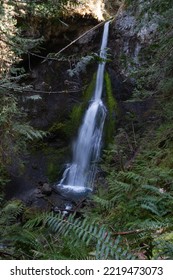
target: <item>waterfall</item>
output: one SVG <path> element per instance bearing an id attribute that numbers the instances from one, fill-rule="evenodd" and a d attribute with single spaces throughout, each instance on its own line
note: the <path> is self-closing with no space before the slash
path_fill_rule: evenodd
<path id="1" fill-rule="evenodd" d="M 100 153 L 102 136 L 103 130 L 106 114 L 106 109 L 102 101 L 102 97 L 103 85 L 106 54 L 107 54 L 106 50 L 108 38 L 109 26 L 109 22 L 105 22 L 101 45 L 100 56 L 103 60 L 99 63 L 97 72 L 95 90 L 89 106 L 86 112 L 81 126 L 79 130 L 77 139 L 73 147 L 73 156 L 72 163 L 68 165 L 64 172 L 63 176 L 58 186 L 62 192 L 68 192 L 66 193 L 74 192 L 78 193 L 90 191 L 92 190 L 93 186 L 92 186 L 95 174 L 96 164 L 99 158 Z"/>

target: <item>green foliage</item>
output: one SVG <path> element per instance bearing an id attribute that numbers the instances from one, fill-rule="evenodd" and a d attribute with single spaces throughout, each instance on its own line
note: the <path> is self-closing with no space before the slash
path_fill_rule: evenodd
<path id="1" fill-rule="evenodd" d="M 65 237 L 69 237 L 74 246 L 79 239 L 88 246 L 92 246 L 91 245 L 95 247 L 95 255 L 96 259 L 131 259 L 134 257 L 125 249 L 121 248 L 122 244 L 120 246 L 121 238 L 118 237 L 114 240 L 110 232 L 103 226 L 99 226 L 92 222 L 88 218 L 82 219 L 77 218 L 73 215 L 69 215 L 67 219 L 61 214 L 56 215 L 50 214 L 45 214 L 41 217 L 37 218 L 32 221 L 30 221 L 24 226 L 27 228 L 32 228 L 36 226 L 40 223 L 42 219 L 44 225 L 47 225 L 53 232 L 61 235 Z"/>
<path id="2" fill-rule="evenodd" d="M 31 13 L 36 16 L 51 18 L 54 17 L 56 18 L 62 16 L 62 14 L 66 12 L 67 4 L 74 6 L 78 4 L 78 1 L 74 0 L 61 0 L 57 1 L 53 0 L 47 0 L 41 1 L 33 0 L 35 1 L 31 1 L 30 0 L 28 4 L 26 0 L 27 6 L 24 8 L 26 9 L 28 14 Z"/>
<path id="3" fill-rule="evenodd" d="M 8 226 L 11 225 L 16 222 L 16 221 L 20 216 L 23 213 L 24 209 L 24 205 L 21 201 L 17 200 L 15 200 L 6 204 L 1 211 L 1 224 Z"/>
<path id="4" fill-rule="evenodd" d="M 172 1 L 142 1 L 140 9 L 136 6 L 138 26 L 148 25 L 153 16 L 158 12 L 157 19 L 158 27 L 157 32 L 152 42 L 150 41 L 147 47 L 141 49 L 139 58 L 140 64 L 140 68 L 134 66 L 131 73 L 136 82 L 136 87 L 134 91 L 133 98 L 138 99 L 154 98 L 155 103 L 153 120 L 148 120 L 143 126 L 144 134 L 135 136 L 133 131 L 135 120 L 134 120 L 130 129 L 130 120 L 126 120 L 123 129 L 120 128 L 117 132 L 114 141 L 105 152 L 101 167 L 105 173 L 104 185 L 108 190 L 93 197 L 93 201 L 95 204 L 95 215 L 102 215 L 102 221 L 108 224 L 119 233 L 126 236 L 130 249 L 141 258 L 156 259 L 172 259 L 172 223 L 173 189 L 173 172 L 172 174 L 173 163 L 171 155 L 173 151 L 172 140 L 173 131 L 172 122 L 173 99 L 172 101 L 173 83 L 172 68 L 173 64 L 172 55 L 173 46 L 172 35 Z M 129 6 L 134 11 L 133 1 L 127 1 Z"/>
<path id="5" fill-rule="evenodd" d="M 4 185 L 7 179 L 9 170 L 18 168 L 21 164 L 20 158 L 23 156 L 26 151 L 27 146 L 27 142 L 37 139 L 42 139 L 47 133 L 35 129 L 26 121 L 27 117 L 18 104 L 19 98 L 19 93 L 24 91 L 26 89 L 30 90 L 30 86 L 26 86 L 24 83 L 20 85 L 21 80 L 28 76 L 24 73 L 24 69 L 17 66 L 17 62 L 19 62 L 22 54 L 27 53 L 29 49 L 35 48 L 43 39 L 26 39 L 22 38 L 19 30 L 16 25 L 17 25 L 16 16 L 19 15 L 19 10 L 23 7 L 18 7 L 16 1 L 3 1 L 1 4 L 1 18 L 0 27 L 2 43 L 0 46 L 0 75 L 1 79 L 0 84 L 0 133 L 1 137 L 0 142 L 0 171 L 1 169 L 0 181 L 1 185 Z"/>
<path id="6" fill-rule="evenodd" d="M 20 124 L 16 124 L 14 127 L 14 131 L 15 130 L 20 134 L 26 137 L 27 139 L 32 140 L 37 139 L 41 139 L 48 134 L 43 131 L 36 130 L 28 124 L 27 123 L 24 125 Z"/>
<path id="7" fill-rule="evenodd" d="M 164 13 L 166 11 L 170 8 L 172 4 L 172 0 L 162 1 L 164 0 L 148 0 L 150 1 L 145 2 L 147 1 L 141 1 L 142 2 L 142 9 L 146 11 L 149 11 L 151 13 L 154 11 L 158 12 L 160 14 Z M 134 5 L 135 3 L 139 5 L 139 3 L 140 1 L 132 0 L 125 0 L 125 4 L 130 5 Z M 137 1 L 138 3 L 136 3 Z"/>
<path id="8" fill-rule="evenodd" d="M 8 175 L 6 171 L 5 171 L 3 166 L 2 165 L 1 163 L 0 166 L 0 189 L 2 192 L 2 187 L 6 185 L 9 181 L 8 179 Z"/>
<path id="9" fill-rule="evenodd" d="M 30 4 L 24 1 L 19 4 L 18 2 L 12 0 L 10 1 L 1 1 L 1 8 L 0 13 L 1 17 L 0 26 L 1 39 L 0 50 L 0 76 L 7 79 L 11 78 L 6 74 L 10 72 L 14 76 L 18 76 L 21 71 L 16 65 L 14 67 L 13 63 L 17 64 L 20 60 L 21 55 L 25 54 L 30 50 L 36 49 L 39 44 L 43 42 L 43 38 L 23 38 L 21 34 L 23 32 L 17 27 L 18 21 L 17 23 L 17 18 L 26 13 L 22 10 Z"/>
<path id="10" fill-rule="evenodd" d="M 171 241 L 162 242 L 162 231 L 168 234 L 172 234 L 172 220 L 173 198 L 173 181 L 172 162 L 170 158 L 170 151 L 172 151 L 172 143 L 166 133 L 162 125 L 155 131 L 155 135 L 151 142 L 150 133 L 146 135 L 141 144 L 140 151 L 129 165 L 124 166 L 121 172 L 117 167 L 116 153 L 118 149 L 121 149 L 121 145 L 117 146 L 113 143 L 102 163 L 102 167 L 106 172 L 106 178 L 104 184 L 107 190 L 100 194 L 93 197 L 93 200 L 96 206 L 95 212 L 102 216 L 102 221 L 108 224 L 117 231 L 126 232 L 130 248 L 138 254 L 144 248 L 140 248 L 140 244 L 144 242 L 147 246 L 144 250 L 146 258 L 157 258 L 171 256 Z M 170 127 L 168 124 L 169 130 L 170 134 Z M 158 242 L 154 241 L 158 238 Z M 148 251 L 150 252 L 148 256 Z"/>
<path id="11" fill-rule="evenodd" d="M 64 129 L 65 131 L 65 124 L 62 122 L 54 122 L 50 128 L 49 128 L 48 132 L 51 134 L 60 134 L 64 136 L 65 136 Z"/>
<path id="12" fill-rule="evenodd" d="M 22 202 L 14 200 L 3 205 L 1 212 L 0 225 L 0 242 L 1 246 L 0 251 L 0 257 L 11 259 L 86 259 L 90 258 L 99 259 L 134 259 L 134 255 L 130 254 L 124 243 L 122 238 L 118 237 L 115 238 L 109 230 L 103 225 L 99 225 L 87 218 L 76 218 L 75 215 L 64 216 L 64 214 L 42 213 L 37 212 L 32 214 L 29 220 L 26 221 L 25 208 Z"/>
<path id="13" fill-rule="evenodd" d="M 18 234 L 19 234 L 21 230 L 20 222 L 21 220 L 22 214 L 24 211 L 24 206 L 22 202 L 17 200 L 15 200 L 7 203 L 6 204 L 2 203 L 0 213 L 0 243 L 1 247 L 0 252 L 0 257 L 2 256 L 3 259 L 9 259 L 9 257 L 13 259 L 13 252 L 14 254 L 12 243 L 13 245 L 12 236 L 18 232 Z M 18 255 L 17 252 L 15 257 L 14 255 L 14 259 L 18 259 Z"/>
<path id="14" fill-rule="evenodd" d="M 168 260 L 172 260 L 173 258 L 173 244 L 172 233 L 170 234 L 166 234 L 161 237 L 162 238 L 157 238 L 154 243 L 154 257 L 157 258 L 159 258 L 158 257 L 162 259 L 162 258 Z M 168 236 L 171 236 L 171 238 L 168 238 Z"/>
<path id="15" fill-rule="evenodd" d="M 173 89 L 173 78 L 169 77 L 171 78 L 166 78 L 159 83 L 159 87 L 162 93 L 163 91 L 164 95 L 168 97 L 171 96 Z"/>
<path id="16" fill-rule="evenodd" d="M 18 107 L 17 102 L 17 98 L 13 95 L 4 93 L 4 89 L 2 92 L 0 88 L 1 99 L 0 108 L 0 130 L 1 134 L 0 147 L 0 166 L 2 173 L 0 174 L 5 174 L 8 169 L 12 167 L 18 168 L 21 162 L 20 158 L 26 153 L 27 147 L 27 142 L 37 139 L 41 139 L 47 134 L 42 131 L 36 130 L 25 121 L 25 116 Z M 4 180 L 3 177 L 0 176 L 2 182 Z"/>

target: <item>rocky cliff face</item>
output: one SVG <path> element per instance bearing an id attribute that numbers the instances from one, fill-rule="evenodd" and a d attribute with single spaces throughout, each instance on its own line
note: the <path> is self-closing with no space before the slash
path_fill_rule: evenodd
<path id="1" fill-rule="evenodd" d="M 30 79 L 28 82 L 33 84 L 33 89 L 24 100 L 24 106 L 28 112 L 32 117 L 32 124 L 40 128 L 47 128 L 56 120 L 61 120 L 67 117 L 73 105 L 81 100 L 82 92 L 84 88 L 90 80 L 92 72 L 94 73 L 97 63 L 92 60 L 89 67 L 90 71 L 80 71 L 72 76 L 68 73 L 75 68 L 82 57 L 98 53 L 102 31 L 102 26 L 90 31 L 84 37 L 79 37 L 98 23 L 96 19 L 92 18 L 92 13 L 86 18 L 78 14 L 73 17 L 66 18 L 67 27 L 60 23 L 50 22 L 42 23 L 42 28 L 44 29 L 44 35 L 41 30 L 39 21 L 37 28 L 39 34 L 45 36 L 44 50 L 39 57 L 37 54 L 30 54 L 30 61 L 26 62 L 30 69 Z M 157 34 L 157 15 L 150 20 L 147 12 L 143 14 L 143 18 L 139 17 L 141 8 L 139 4 L 136 8 L 126 8 L 122 5 L 118 11 L 114 10 L 115 16 L 111 23 L 108 47 L 111 61 L 107 64 L 107 68 L 111 76 L 114 94 L 117 100 L 124 101 L 128 99 L 131 95 L 135 80 L 131 78 L 131 74 L 139 69 L 144 60 L 143 55 L 143 50 L 150 44 Z M 52 57 L 42 58 L 51 52 L 57 53 L 65 46 L 77 38 L 80 38 L 57 56 Z M 39 98 L 32 98 L 33 95 L 39 95 Z"/>
<path id="2" fill-rule="evenodd" d="M 32 85 L 32 90 L 25 93 L 22 98 L 21 105 L 28 114 L 29 119 L 35 127 L 47 130 L 51 132 L 47 140 L 49 145 L 56 147 L 44 157 L 44 164 L 38 162 L 41 156 L 40 153 L 31 156 L 29 165 L 26 169 L 25 180 L 29 175 L 31 183 L 21 183 L 27 185 L 27 189 L 32 184 L 33 190 L 33 182 L 32 177 L 39 177 L 37 181 L 47 181 L 45 174 L 59 172 L 55 167 L 50 172 L 51 167 L 63 163 L 62 157 L 54 160 L 55 149 L 68 145 L 72 140 L 73 134 L 69 137 L 64 135 L 60 126 L 64 124 L 68 119 L 73 107 L 81 103 L 84 90 L 89 83 L 97 67 L 97 62 L 94 58 L 99 51 L 100 43 L 102 34 L 103 26 L 99 26 L 95 29 L 92 28 L 100 22 L 90 14 L 86 17 L 78 14 L 73 17 L 65 18 L 65 25 L 55 21 L 44 22 L 39 21 L 34 23 L 34 30 L 41 35 L 46 35 L 42 53 L 30 53 L 29 60 L 25 59 L 24 64 L 31 77 L 26 82 Z M 111 78 L 113 93 L 118 103 L 119 111 L 119 121 L 122 122 L 127 113 L 133 113 L 139 122 L 144 120 L 152 104 L 152 100 L 142 101 L 129 101 L 136 81 L 131 77 L 131 73 L 138 70 L 143 61 L 142 53 L 146 46 L 150 44 L 156 35 L 157 27 L 157 17 L 148 21 L 148 14 L 144 14 L 144 21 L 140 24 L 139 16 L 140 10 L 140 4 L 137 8 L 128 8 L 118 5 L 119 10 L 117 14 L 117 6 L 114 8 L 106 3 L 107 11 L 115 12 L 115 16 L 110 25 L 109 41 L 108 45 L 110 60 L 107 64 L 107 70 Z M 80 69 L 79 65 L 83 57 L 93 57 L 90 59 Z M 55 55 L 63 48 L 79 37 L 80 38 L 58 55 Z M 84 36 L 80 37 L 83 34 L 90 29 L 92 30 Z M 35 166 L 34 162 L 37 162 L 36 168 L 31 166 Z M 55 54 L 48 55 L 50 52 Z"/>
<path id="3" fill-rule="evenodd" d="M 141 5 L 143 5 L 145 1 L 135 1 L 141 3 L 137 3 L 136 7 L 129 6 L 129 8 L 121 7 L 115 17 L 115 19 L 112 24 L 112 31 L 110 35 L 110 46 L 114 59 L 119 67 L 119 72 L 125 76 L 128 77 L 132 70 L 139 67 L 142 62 L 143 64 L 145 58 L 142 57 L 142 53 L 145 48 L 151 44 L 157 35 L 158 22 L 159 16 L 157 15 L 151 18 L 151 15 L 149 15 L 147 10 L 142 10 Z"/>
<path id="4" fill-rule="evenodd" d="M 128 6 L 130 7 L 121 6 L 118 11 L 114 19 L 111 24 L 111 27 L 109 39 L 109 44 L 110 52 L 112 60 L 107 66 L 111 75 L 112 79 L 113 88 L 114 94 L 120 102 L 120 106 L 123 110 L 123 114 L 130 111 L 138 118 L 144 120 L 146 111 L 150 109 L 152 105 L 152 100 L 142 100 L 144 101 L 137 100 L 131 101 L 133 100 L 132 96 L 133 90 L 136 84 L 136 80 L 134 78 L 142 66 L 147 63 L 148 56 L 145 51 L 153 42 L 157 37 L 157 32 L 159 15 L 155 14 L 152 18 L 144 7 L 145 1 L 137 1 L 136 6 Z"/>

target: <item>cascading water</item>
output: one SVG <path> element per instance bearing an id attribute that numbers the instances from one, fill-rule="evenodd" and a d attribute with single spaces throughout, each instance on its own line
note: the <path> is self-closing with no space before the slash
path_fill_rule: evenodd
<path id="1" fill-rule="evenodd" d="M 102 40 L 100 54 L 100 58 L 104 60 L 99 63 L 97 73 L 95 90 L 89 106 L 86 112 L 84 117 L 83 122 L 79 130 L 77 140 L 73 147 L 73 158 L 72 163 L 68 165 L 66 169 L 60 182 L 57 187 L 61 189 L 62 192 L 68 193 L 78 193 L 87 192 L 92 190 L 92 186 L 95 174 L 95 165 L 99 157 L 100 153 L 102 136 L 104 123 L 106 115 L 106 109 L 101 99 L 102 95 L 103 87 L 104 74 L 106 54 L 106 50 L 108 38 L 109 26 L 109 22 L 105 22 L 104 29 Z"/>

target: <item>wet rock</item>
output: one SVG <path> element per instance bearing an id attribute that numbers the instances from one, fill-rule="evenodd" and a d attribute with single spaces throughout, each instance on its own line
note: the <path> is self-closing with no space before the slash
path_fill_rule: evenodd
<path id="1" fill-rule="evenodd" d="M 45 196 L 44 195 L 41 190 L 42 189 L 36 188 L 33 193 L 32 195 L 33 199 L 37 198 L 41 198 Z"/>
<path id="2" fill-rule="evenodd" d="M 41 193 L 47 195 L 51 195 L 52 191 L 52 189 L 48 183 L 44 183 L 41 187 Z"/>
<path id="3" fill-rule="evenodd" d="M 45 195 L 41 193 L 40 194 L 36 194 L 35 197 L 38 198 L 43 198 Z"/>
<path id="4" fill-rule="evenodd" d="M 38 167 L 37 163 L 33 163 L 32 166 L 33 169 L 38 169 Z"/>
<path id="5" fill-rule="evenodd" d="M 139 121 L 144 121 L 148 119 L 150 115 L 154 114 L 153 113 L 152 110 L 154 103 L 152 99 L 146 99 L 148 100 L 132 101 L 134 100 L 128 101 L 126 101 L 121 103 L 121 107 L 123 112 L 128 112 L 135 116 L 135 119 Z"/>
<path id="6" fill-rule="evenodd" d="M 144 62 L 145 56 L 143 53 L 146 49 L 157 37 L 158 29 L 159 15 L 155 14 L 150 18 L 149 12 L 145 11 L 144 7 L 147 1 L 141 0 L 137 0 L 138 4 L 134 6 L 130 5 L 128 8 L 124 9 L 124 8 L 120 9 L 115 18 L 111 24 L 109 40 L 109 47 L 112 53 L 111 54 L 113 58 L 112 64 L 112 68 L 115 69 L 117 74 L 124 76 L 124 80 L 131 75 L 132 71 L 137 71 L 140 66 Z"/>

